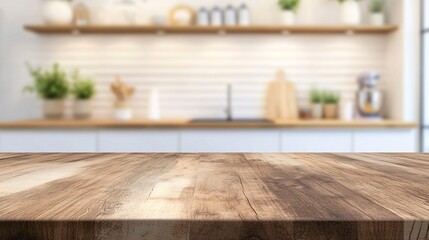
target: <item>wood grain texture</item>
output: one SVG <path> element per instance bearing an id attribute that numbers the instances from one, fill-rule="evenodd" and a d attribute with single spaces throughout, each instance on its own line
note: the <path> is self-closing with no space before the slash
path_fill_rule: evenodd
<path id="1" fill-rule="evenodd" d="M 27 120 L 7 122 L 0 122 L 0 129 L 32 129 L 47 128 L 51 129 L 71 128 L 237 128 L 250 129 L 254 128 L 258 129 L 265 128 L 295 128 L 299 129 L 306 128 L 321 128 L 334 129 L 338 128 L 349 129 L 365 129 L 372 128 L 381 129 L 392 128 L 399 129 L 416 128 L 419 126 L 415 123 L 391 120 L 375 121 L 366 121 L 360 120 L 352 121 L 330 120 L 275 120 L 271 122 L 194 122 L 184 119 L 176 119 L 157 121 L 150 121 L 142 119 L 136 119 L 128 121 L 117 121 L 109 119 L 74 120 L 73 119 L 55 120 L 48 120 L 42 119 L 40 120 Z"/>
<path id="2" fill-rule="evenodd" d="M 234 27 L 210 27 L 188 26 L 83 26 L 79 27 L 73 26 L 58 26 L 36 25 L 27 25 L 23 27 L 29 31 L 40 34 L 65 34 L 69 33 L 98 34 L 128 34 L 132 33 L 149 34 L 159 33 L 160 32 L 178 34 L 215 34 L 221 32 L 221 33 L 244 34 L 281 34 L 285 32 L 294 33 L 328 34 L 352 32 L 369 34 L 386 34 L 395 31 L 398 27 L 393 25 L 383 26 L 371 26 L 367 25 L 357 26 L 344 26 L 342 25 L 334 26 L 264 26 Z"/>
<path id="3" fill-rule="evenodd" d="M 405 239 L 429 239 L 429 155 L 423 154 L 201 154 L 194 153 L 174 154 L 19 154 L 0 154 L 0 239 L 219 239 L 384 239 L 388 240 Z"/>

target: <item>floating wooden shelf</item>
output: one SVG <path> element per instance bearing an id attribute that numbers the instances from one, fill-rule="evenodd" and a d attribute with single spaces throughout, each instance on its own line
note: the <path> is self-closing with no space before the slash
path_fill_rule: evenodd
<path id="1" fill-rule="evenodd" d="M 55 128 L 126 128 L 192 128 L 232 128 L 241 129 L 256 128 L 260 129 L 271 128 L 278 129 L 285 128 L 312 129 L 316 128 L 327 129 L 383 129 L 385 128 L 410 129 L 418 127 L 416 123 L 391 120 L 374 121 L 356 120 L 352 121 L 330 120 L 275 120 L 272 122 L 224 122 L 220 121 L 208 122 L 195 122 L 185 119 L 174 119 L 155 121 L 149 121 L 145 119 L 135 119 L 128 121 L 118 121 L 110 119 L 99 119 L 77 120 L 70 119 L 54 120 L 49 120 L 43 119 L 41 120 L 27 120 L 8 122 L 0 122 L 0 129 L 23 129 L 32 128 L 36 129 Z"/>
<path id="2" fill-rule="evenodd" d="M 182 34 L 224 34 L 228 33 L 235 34 L 280 34 L 295 33 L 318 34 L 354 33 L 377 34 L 385 34 L 395 31 L 398 27 L 394 25 L 380 26 L 368 26 L 366 25 L 350 26 L 345 25 L 325 26 L 305 25 L 301 26 L 260 26 L 238 27 L 200 27 L 196 26 L 184 27 L 162 26 L 84 26 L 82 27 L 70 26 L 27 25 L 24 28 L 29 31 L 40 34 L 70 34 L 68 33 L 83 34 L 161 34 L 165 33 Z"/>

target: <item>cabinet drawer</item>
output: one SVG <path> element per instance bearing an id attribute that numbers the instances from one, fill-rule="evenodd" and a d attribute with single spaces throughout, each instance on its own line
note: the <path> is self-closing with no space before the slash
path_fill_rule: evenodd
<path id="1" fill-rule="evenodd" d="M 244 130 L 233 129 L 229 130 L 184 130 L 181 134 L 181 151 L 184 152 L 277 152 L 280 150 L 279 141 L 280 137 L 278 131 L 274 130 Z"/>
<path id="2" fill-rule="evenodd" d="M 95 131 L 58 130 L 15 130 L 13 131 L 4 131 L 0 134 L 1 140 L 1 151 L 4 152 L 97 152 L 97 139 Z"/>
<path id="3" fill-rule="evenodd" d="M 179 152 L 179 133 L 175 130 L 101 130 L 99 133 L 99 151 L 102 152 Z"/>
<path id="4" fill-rule="evenodd" d="M 354 134 L 354 151 L 357 152 L 417 152 L 417 135 L 416 130 L 409 129 L 401 130 L 392 130 L 376 130 L 356 131 Z"/>
<path id="5" fill-rule="evenodd" d="M 350 131 L 328 130 L 288 130 L 286 131 L 282 131 L 281 140 L 282 152 L 352 152 L 352 134 Z"/>

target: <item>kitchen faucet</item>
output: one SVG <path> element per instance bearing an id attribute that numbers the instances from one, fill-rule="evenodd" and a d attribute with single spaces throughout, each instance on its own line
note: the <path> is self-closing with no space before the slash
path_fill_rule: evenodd
<path id="1" fill-rule="evenodd" d="M 226 119 L 227 121 L 231 121 L 233 120 L 232 115 L 232 85 L 233 84 L 229 83 L 227 85 L 227 106 L 225 111 L 226 113 Z"/>

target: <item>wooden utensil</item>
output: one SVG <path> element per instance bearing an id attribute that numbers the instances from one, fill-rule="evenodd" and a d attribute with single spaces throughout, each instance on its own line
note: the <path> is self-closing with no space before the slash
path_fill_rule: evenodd
<path id="1" fill-rule="evenodd" d="M 115 82 L 111 84 L 111 89 L 115 96 L 116 96 L 118 104 L 119 103 L 128 101 L 131 96 L 135 93 L 135 88 L 128 85 L 120 79 L 120 76 L 117 76 Z"/>

